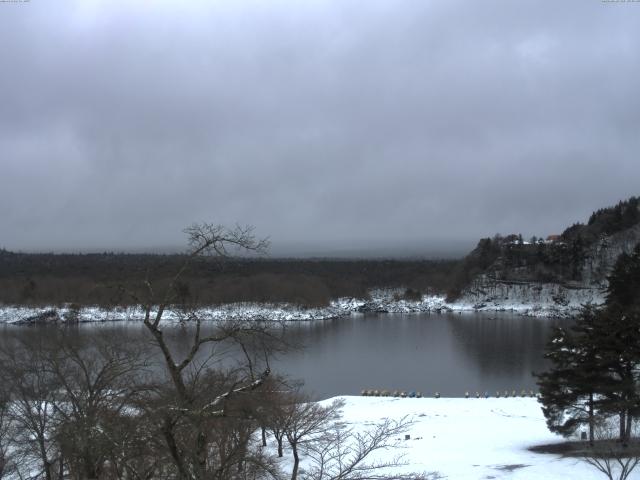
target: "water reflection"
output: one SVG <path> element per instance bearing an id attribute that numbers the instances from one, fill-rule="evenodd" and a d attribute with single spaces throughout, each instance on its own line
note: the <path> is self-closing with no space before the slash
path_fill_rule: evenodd
<path id="1" fill-rule="evenodd" d="M 291 342 L 303 344 L 304 348 L 281 355 L 272 364 L 274 371 L 305 380 L 307 390 L 323 398 L 340 394 L 357 394 L 364 388 L 419 390 L 431 395 L 437 390 L 444 396 L 461 396 L 466 391 L 483 391 L 535 389 L 535 381 L 530 372 L 544 370 L 543 348 L 552 326 L 558 324 L 560 320 L 526 318 L 504 313 L 496 314 L 470 313 L 466 314 L 378 314 L 356 315 L 336 320 L 311 322 L 291 325 L 286 336 Z M 141 323 L 117 323 L 104 325 L 87 325 L 77 328 L 77 335 L 92 335 L 98 330 L 107 330 L 116 337 L 136 340 L 147 346 L 151 340 Z M 192 334 L 192 328 L 175 327 L 164 329 L 176 349 L 186 351 Z M 7 341 L 10 332 L 22 336 L 47 335 L 47 328 L 4 327 L 3 341 Z M 211 331 L 212 326 L 203 326 L 203 335 Z M 224 351 L 219 351 L 222 357 L 230 358 Z"/>
<path id="2" fill-rule="evenodd" d="M 476 314 L 454 318 L 449 318 L 458 351 L 467 358 L 474 369 L 475 378 L 468 379 L 473 385 L 470 389 L 487 389 L 491 392 L 526 388 L 535 390 L 535 381 L 532 377 L 532 372 L 540 372 L 546 368 L 547 364 L 543 357 L 544 348 L 551 328 L 562 321 L 551 319 L 526 318 L 505 314 L 488 316 Z"/>
<path id="3" fill-rule="evenodd" d="M 462 396 L 466 390 L 474 392 L 532 389 L 536 388 L 531 372 L 544 370 L 546 365 L 543 355 L 544 346 L 552 326 L 558 324 L 560 320 L 526 318 L 504 313 L 496 314 L 471 313 L 467 314 L 395 315 L 391 314 L 355 316 L 340 320 L 296 327 L 291 333 L 305 341 L 307 349 L 281 360 L 282 368 L 292 375 L 305 378 L 307 387 L 322 396 L 344 393 L 356 394 L 363 388 L 419 390 L 432 394 L 437 391 L 446 396 Z"/>

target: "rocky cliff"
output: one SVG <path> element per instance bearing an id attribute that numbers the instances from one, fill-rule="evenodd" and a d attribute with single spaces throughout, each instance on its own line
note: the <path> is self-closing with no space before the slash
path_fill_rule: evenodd
<path id="1" fill-rule="evenodd" d="M 603 235 L 598 241 L 591 245 L 587 251 L 585 259 L 582 266 L 581 272 L 582 284 L 589 286 L 597 286 L 606 287 L 607 283 L 607 278 L 619 256 L 624 253 L 630 254 L 640 241 L 640 223 L 630 228 L 610 235 Z"/>
<path id="2" fill-rule="evenodd" d="M 603 234 L 595 241 L 585 247 L 581 255 L 577 278 L 568 278 L 550 282 L 512 279 L 519 276 L 529 277 L 533 266 L 517 267 L 509 264 L 502 255 L 484 272 L 477 275 L 463 290 L 456 303 L 469 304 L 476 309 L 486 310 L 503 309 L 512 309 L 540 315 L 565 315 L 577 312 L 581 306 L 587 303 L 602 304 L 606 297 L 607 278 L 621 253 L 631 253 L 640 240 L 640 223 L 609 235 Z"/>

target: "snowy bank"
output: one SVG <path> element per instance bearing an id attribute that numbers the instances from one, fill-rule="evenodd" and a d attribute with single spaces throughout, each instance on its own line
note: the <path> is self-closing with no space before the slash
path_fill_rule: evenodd
<path id="1" fill-rule="evenodd" d="M 404 289 L 378 289 L 370 291 L 368 299 L 344 298 L 335 299 L 326 307 L 305 307 L 286 303 L 272 304 L 238 303 L 201 308 L 197 313 L 204 320 L 210 321 L 229 320 L 249 320 L 262 319 L 279 322 L 292 322 L 335 319 L 355 313 L 422 313 L 445 312 L 508 311 L 527 316 L 550 317 L 567 317 L 575 315 L 582 305 L 589 302 L 598 303 L 603 298 L 585 290 L 576 290 L 570 294 L 543 287 L 530 294 L 522 286 L 504 291 L 497 289 L 467 294 L 459 301 L 448 303 L 444 296 L 424 295 L 418 300 L 408 300 L 403 298 Z M 32 307 L 0 305 L 0 323 L 15 324 L 31 324 L 73 321 L 85 322 L 126 321 L 140 320 L 145 316 L 141 308 L 114 308 L 84 307 L 76 312 L 67 307 Z M 180 321 L 183 317 L 178 310 L 166 309 L 162 317 L 168 321 Z"/>
<path id="2" fill-rule="evenodd" d="M 600 479 L 603 475 L 581 460 L 574 458 L 564 458 L 558 455 L 533 453 L 527 449 L 532 446 L 560 442 L 562 438 L 548 431 L 538 401 L 532 398 L 513 398 L 465 399 L 461 398 L 415 399 L 346 396 L 343 411 L 343 420 L 357 429 L 363 429 L 386 418 L 398 420 L 407 415 L 415 422 L 407 432 L 411 439 L 398 438 L 394 441 L 402 450 L 381 452 L 376 459 L 389 460 L 399 453 L 404 454 L 408 465 L 399 468 L 404 472 L 437 471 L 446 478 L 456 480 L 499 479 L 503 478 L 535 480 Z M 330 399 L 321 403 L 327 404 L 336 399 Z"/>

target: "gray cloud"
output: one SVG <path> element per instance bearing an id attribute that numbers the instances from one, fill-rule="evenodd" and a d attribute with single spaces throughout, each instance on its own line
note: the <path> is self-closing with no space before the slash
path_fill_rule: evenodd
<path id="1" fill-rule="evenodd" d="M 640 4 L 591 1 L 544 2 L 379 0 L 164 2 L 32 2 L 0 5 L 0 165 L 0 246 L 20 250 L 164 248 L 183 244 L 181 228 L 195 221 L 254 224 L 259 232 L 272 237 L 274 254 L 352 252 L 436 252 L 452 244 L 458 249 L 495 232 L 547 235 L 585 218 L 590 211 L 639 192 L 640 100 L 637 90 L 640 71 Z"/>

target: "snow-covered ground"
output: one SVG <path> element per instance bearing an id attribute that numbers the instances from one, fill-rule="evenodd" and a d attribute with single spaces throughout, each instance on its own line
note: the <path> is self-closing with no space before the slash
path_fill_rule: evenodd
<path id="1" fill-rule="evenodd" d="M 532 446 L 562 441 L 562 438 L 548 431 L 539 404 L 535 398 L 445 398 L 435 399 L 363 397 L 337 397 L 344 399 L 343 420 L 358 430 L 387 418 L 398 420 L 408 415 L 415 423 L 407 432 L 411 439 L 398 438 L 394 441 L 402 449 L 380 452 L 376 459 L 387 461 L 399 453 L 404 454 L 408 465 L 399 468 L 404 472 L 438 471 L 444 477 L 454 480 L 502 479 L 553 480 L 579 479 L 584 480 L 603 478 L 602 474 L 580 459 L 562 457 L 558 455 L 533 453 L 527 449 Z M 640 478 L 640 470 L 628 478 Z M 330 399 L 323 402 L 328 404 L 335 399 Z"/>
<path id="2" fill-rule="evenodd" d="M 296 305 L 286 304 L 264 304 L 242 303 L 201 308 L 196 313 L 202 320 L 211 321 L 243 319 L 248 320 L 263 319 L 273 321 L 303 321 L 322 320 L 341 317 L 347 315 L 356 310 L 358 305 L 363 303 L 355 300 L 339 300 L 326 307 L 314 308 L 304 308 Z M 48 323 L 63 322 L 68 321 L 71 312 L 68 307 L 32 307 L 0 305 L 0 323 L 15 324 Z M 140 320 L 144 319 L 144 311 L 140 308 L 120 308 L 106 309 L 98 307 L 84 307 L 78 312 L 77 321 L 85 322 L 130 321 Z M 163 312 L 163 320 L 177 322 L 188 317 L 179 311 L 168 308 Z"/>
<path id="3" fill-rule="evenodd" d="M 403 313 L 493 311 L 511 311 L 521 315 L 545 317 L 569 316 L 575 314 L 581 305 L 579 297 L 576 301 L 559 303 L 546 297 L 526 298 L 521 299 L 512 296 L 481 302 L 471 298 L 452 303 L 446 302 L 445 297 L 436 295 L 424 295 L 421 300 L 414 301 L 402 299 L 403 289 L 378 289 L 370 291 L 370 299 L 343 298 L 335 299 L 326 307 L 307 308 L 286 303 L 272 304 L 239 303 L 201 308 L 198 313 L 202 319 L 214 321 L 224 319 L 266 319 L 276 321 L 302 321 L 323 320 L 342 317 L 358 312 Z M 65 321 L 71 317 L 68 307 L 32 307 L 0 305 L 0 323 L 28 323 Z M 145 316 L 140 308 L 121 308 L 105 309 L 97 307 L 84 307 L 77 316 L 79 322 L 91 322 L 139 320 Z M 179 312 L 167 309 L 163 318 L 170 321 L 178 321 L 182 318 Z M 590 300 L 585 297 L 583 304 Z"/>

